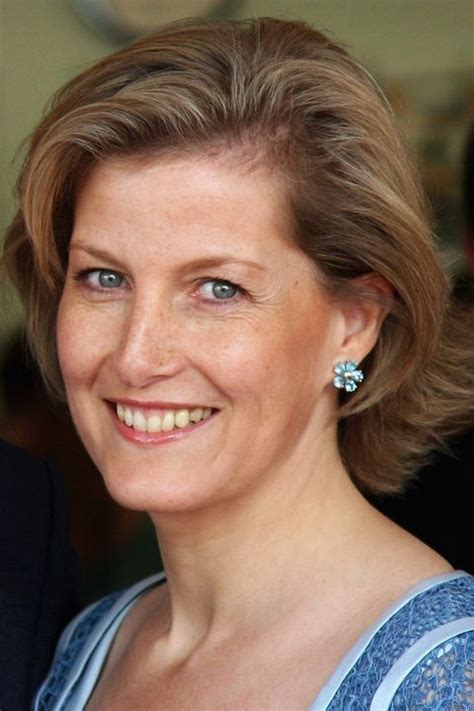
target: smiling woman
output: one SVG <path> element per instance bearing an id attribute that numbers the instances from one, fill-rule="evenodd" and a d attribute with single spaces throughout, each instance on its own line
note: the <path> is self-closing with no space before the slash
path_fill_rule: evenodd
<path id="1" fill-rule="evenodd" d="M 246 491 L 274 468 L 274 478 L 288 475 L 279 462 L 291 459 L 294 470 L 304 472 L 300 453 L 316 438 L 332 451 L 335 438 L 322 436 L 337 396 L 327 386 L 327 375 L 346 350 L 360 361 L 375 343 L 381 308 L 332 302 L 316 280 L 310 259 L 290 240 L 281 207 L 281 188 L 262 167 L 244 172 L 229 153 L 210 158 L 201 157 L 161 160 L 134 168 L 118 158 L 96 167 L 77 195 L 74 227 L 70 243 L 68 269 L 59 309 L 57 327 L 58 351 L 69 404 L 79 431 L 114 497 L 125 505 L 154 512 L 199 509 Z M 128 445 L 173 443 L 175 447 L 138 451 Z M 197 423 L 190 421 L 190 410 L 203 412 Z"/>
<path id="2" fill-rule="evenodd" d="M 26 303 L 31 343 L 51 387 L 68 401 L 76 426 L 115 500 L 151 514 L 166 571 L 99 602 L 74 621 L 63 636 L 53 667 L 37 697 L 36 709 L 128 709 L 134 707 L 174 709 L 295 708 L 319 710 L 373 709 L 470 707 L 473 701 L 474 581 L 375 511 L 360 492 L 399 490 L 434 444 L 473 417 L 473 348 L 449 304 L 449 290 L 431 239 L 424 202 L 387 106 L 368 75 L 340 47 L 304 24 L 262 19 L 243 23 L 186 21 L 165 28 L 106 59 L 64 87 L 34 136 L 19 183 L 21 208 L 9 231 L 4 260 Z"/>

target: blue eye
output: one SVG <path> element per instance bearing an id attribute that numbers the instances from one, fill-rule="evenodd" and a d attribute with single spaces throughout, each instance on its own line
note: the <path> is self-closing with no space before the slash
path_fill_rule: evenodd
<path id="1" fill-rule="evenodd" d="M 100 270 L 98 273 L 98 282 L 102 288 L 116 288 L 121 286 L 123 281 L 123 276 L 115 272 L 111 271 Z"/>
<path id="2" fill-rule="evenodd" d="M 233 283 L 223 280 L 208 280 L 201 285 L 201 290 L 206 298 L 221 300 L 228 300 L 234 298 L 239 292 L 239 287 Z"/>
<path id="3" fill-rule="evenodd" d="M 80 276 L 86 280 L 92 287 L 108 290 L 119 288 L 123 286 L 124 276 L 118 272 L 112 270 L 100 269 L 95 270 L 89 270 Z"/>

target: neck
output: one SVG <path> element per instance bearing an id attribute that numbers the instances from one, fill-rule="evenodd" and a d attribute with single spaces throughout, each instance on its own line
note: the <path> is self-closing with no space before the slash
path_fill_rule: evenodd
<path id="1" fill-rule="evenodd" d="M 318 460 L 316 468 L 308 467 L 293 474 L 273 477 L 270 485 L 248 493 L 237 501 L 223 502 L 209 510 L 183 514 L 153 515 L 167 575 L 170 604 L 171 629 L 192 630 L 194 640 L 208 636 L 211 629 L 227 629 L 247 623 L 255 630 L 271 624 L 273 619 L 284 619 L 305 596 L 318 592 L 319 597 L 327 590 L 330 596 L 332 572 L 338 575 L 353 564 L 351 556 L 362 528 L 360 521 L 370 515 L 371 509 L 352 484 L 337 454 Z"/>

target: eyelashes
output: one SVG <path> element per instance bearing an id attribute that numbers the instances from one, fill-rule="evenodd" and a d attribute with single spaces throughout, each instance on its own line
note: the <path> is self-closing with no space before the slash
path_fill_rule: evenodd
<path id="1" fill-rule="evenodd" d="M 202 280 L 198 289 L 204 296 L 208 300 L 226 301 L 234 300 L 239 296 L 241 296 L 245 293 L 241 286 L 227 280 L 211 278 L 206 278 Z"/>
<path id="2" fill-rule="evenodd" d="M 107 269 L 84 269 L 74 274 L 74 279 L 76 282 L 83 283 L 93 289 L 100 291 L 110 291 L 122 287 L 125 281 L 125 276 L 118 271 Z"/>
<path id="3" fill-rule="evenodd" d="M 229 280 L 209 276 L 200 279 L 193 293 L 195 297 L 206 303 L 211 303 L 219 306 L 235 302 L 248 295 L 247 291 L 238 284 Z M 129 286 L 126 277 L 123 273 L 115 270 L 102 268 L 88 268 L 77 271 L 73 276 L 75 282 L 99 294 L 110 294 Z"/>

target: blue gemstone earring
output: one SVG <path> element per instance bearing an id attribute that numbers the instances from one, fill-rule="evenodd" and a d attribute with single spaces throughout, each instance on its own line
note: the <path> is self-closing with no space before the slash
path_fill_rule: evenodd
<path id="1" fill-rule="evenodd" d="M 334 368 L 335 377 L 333 379 L 333 383 L 336 388 L 345 390 L 346 392 L 351 393 L 357 389 L 364 379 L 363 371 L 357 367 L 357 362 L 350 360 L 345 360 L 347 361 L 337 363 Z"/>

